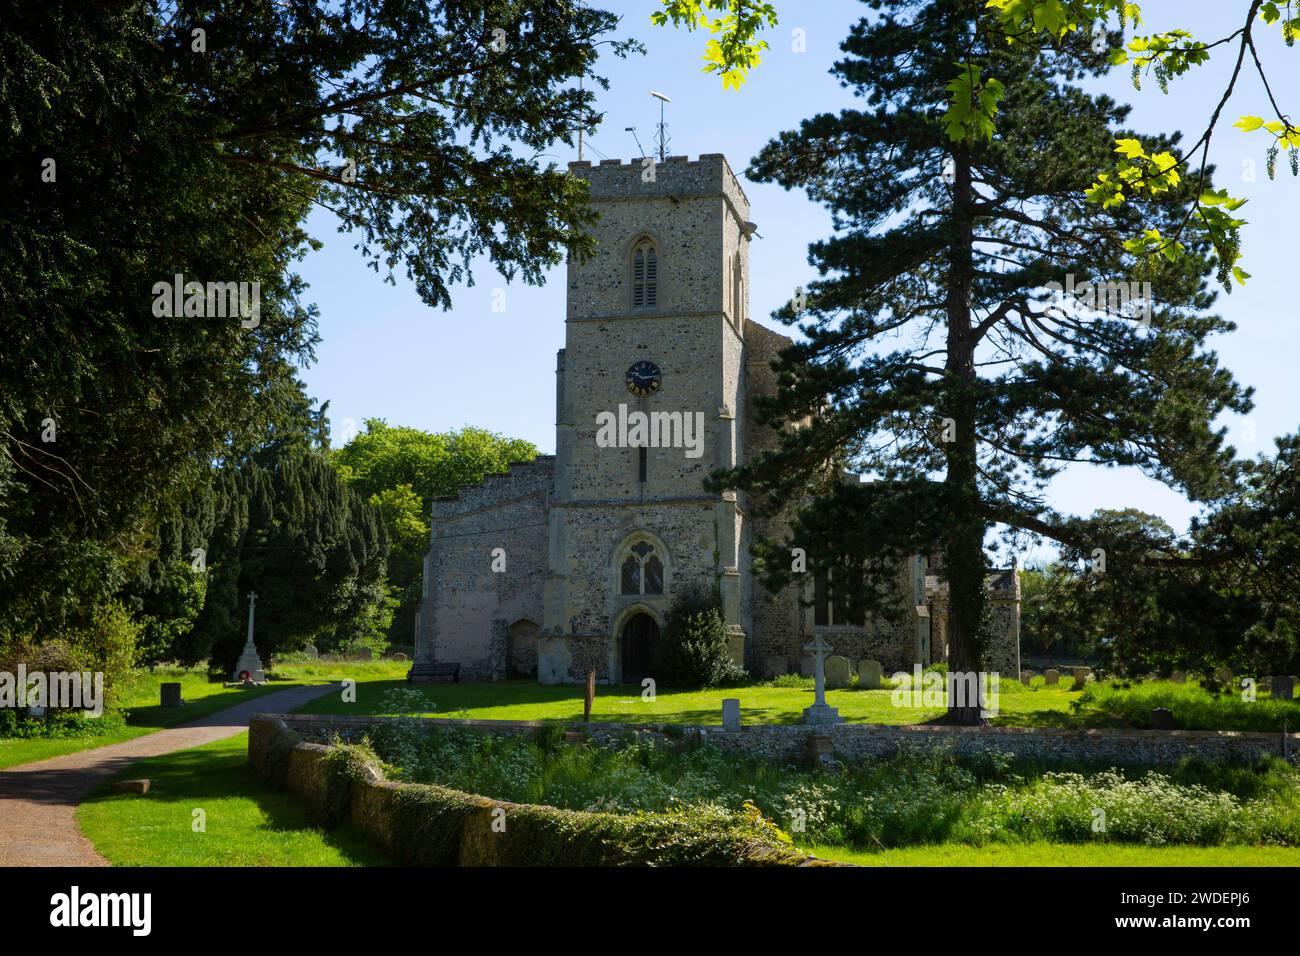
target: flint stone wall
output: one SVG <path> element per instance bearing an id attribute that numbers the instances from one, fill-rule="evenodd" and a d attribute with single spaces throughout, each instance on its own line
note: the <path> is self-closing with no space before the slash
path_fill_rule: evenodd
<path id="1" fill-rule="evenodd" d="M 426 553 L 416 661 L 460 662 L 460 680 L 499 680 L 508 675 L 508 628 L 518 622 L 541 622 L 547 547 L 547 510 L 554 473 L 554 457 L 540 456 L 532 462 L 512 463 L 505 473 L 488 475 L 481 484 L 462 488 L 458 495 L 434 500 L 432 510 L 431 549 Z M 505 572 L 493 572 L 493 549 L 504 549 Z"/>
<path id="2" fill-rule="evenodd" d="M 848 762 L 895 755 L 901 748 L 951 748 L 956 754 L 1007 753 L 1036 760 L 1162 766 L 1172 765 L 1189 756 L 1213 761 L 1255 761 L 1262 755 L 1287 756 L 1292 763 L 1300 763 L 1300 733 L 1292 733 L 1285 743 L 1282 733 L 1249 733 L 1229 731 L 1075 730 L 1052 728 L 957 727 L 929 725 L 878 725 L 845 723 L 814 728 L 804 725 L 747 725 L 736 731 L 725 731 L 720 724 L 706 725 L 597 723 L 565 723 L 559 725 L 602 743 L 648 734 L 666 742 L 694 738 L 720 748 L 768 759 L 797 761 L 807 757 L 815 737 L 829 741 L 829 753 Z M 400 718 L 299 715 L 273 715 L 307 741 L 325 743 L 336 736 L 348 742 L 359 742 L 371 726 Z M 552 722 L 439 718 L 416 718 L 432 727 L 452 727 L 490 734 L 531 734 Z M 746 714 L 742 697 L 741 717 Z"/>
<path id="3" fill-rule="evenodd" d="M 438 786 L 393 782 L 357 754 L 306 741 L 278 715 L 255 715 L 249 723 L 248 762 L 257 779 L 298 799 L 314 823 L 328 829 L 347 822 L 377 844 L 395 863 L 424 866 L 579 866 L 690 865 L 837 866 L 841 864 L 820 860 L 750 827 L 744 829 L 689 826 L 668 814 L 625 816 L 510 803 Z M 499 817 L 511 821 L 502 831 L 494 825 Z"/>

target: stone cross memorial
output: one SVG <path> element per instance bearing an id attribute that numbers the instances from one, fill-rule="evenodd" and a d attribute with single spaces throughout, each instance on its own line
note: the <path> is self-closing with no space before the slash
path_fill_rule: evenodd
<path id="1" fill-rule="evenodd" d="M 232 681 L 250 681 L 254 683 L 265 683 L 265 675 L 263 667 L 254 642 L 254 621 L 256 592 L 249 592 L 249 614 L 247 640 L 244 648 L 232 674 Z"/>
<path id="2" fill-rule="evenodd" d="M 825 699 L 825 656 L 833 649 L 825 641 L 821 634 L 817 633 L 812 644 L 804 646 L 804 650 L 813 652 L 814 658 L 815 702 L 809 707 L 804 709 L 803 713 L 805 724 L 826 724 L 842 722 L 837 709 L 829 706 Z"/>

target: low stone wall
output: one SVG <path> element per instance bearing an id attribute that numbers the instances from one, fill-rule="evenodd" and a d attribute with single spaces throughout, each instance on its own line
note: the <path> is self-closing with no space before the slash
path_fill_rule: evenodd
<path id="1" fill-rule="evenodd" d="M 1037 760 L 1131 765 L 1172 765 L 1189 756 L 1214 761 L 1253 761 L 1266 754 L 1300 761 L 1300 735 L 1212 731 L 963 727 L 935 725 L 879 725 L 848 723 L 813 728 L 806 725 L 750 725 L 728 731 L 719 725 L 562 723 L 566 730 L 598 740 L 614 740 L 634 734 L 653 734 L 669 739 L 693 737 L 720 748 L 778 760 L 797 761 L 813 753 L 829 753 L 848 761 L 893 755 L 903 748 L 946 747 L 963 756 L 995 751 Z M 332 740 L 359 741 L 373 724 L 403 718 L 285 715 L 277 718 L 306 740 L 325 743 Z M 442 718 L 420 718 L 433 726 L 450 726 L 488 733 L 531 734 L 547 722 Z"/>
<path id="2" fill-rule="evenodd" d="M 499 801 L 442 787 L 391 782 L 353 748 L 305 742 L 298 730 L 325 736 L 326 718 L 312 718 L 314 726 L 295 716 L 257 715 L 250 720 L 248 751 L 250 765 L 263 782 L 301 798 L 314 822 L 327 828 L 350 822 L 400 864 L 428 866 L 499 866 L 742 865 L 791 866 L 830 865 L 778 841 L 772 833 L 740 815 L 714 809 L 632 814 L 590 813 Z M 342 734 L 357 735 L 364 727 L 330 721 Z"/>

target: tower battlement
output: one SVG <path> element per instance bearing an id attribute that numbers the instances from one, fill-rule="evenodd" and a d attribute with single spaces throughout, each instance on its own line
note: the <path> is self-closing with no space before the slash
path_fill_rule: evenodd
<path id="1" fill-rule="evenodd" d="M 725 196 L 740 215 L 748 215 L 749 204 L 740 183 L 722 153 L 702 154 L 694 162 L 686 156 L 668 156 L 662 162 L 649 157 L 629 160 L 608 159 L 596 164 L 586 161 L 571 162 L 568 167 L 571 174 L 586 179 L 590 184 L 590 197 L 595 202 L 625 199 L 670 198 L 674 199 Z M 648 177 L 653 168 L 653 181 Z"/>

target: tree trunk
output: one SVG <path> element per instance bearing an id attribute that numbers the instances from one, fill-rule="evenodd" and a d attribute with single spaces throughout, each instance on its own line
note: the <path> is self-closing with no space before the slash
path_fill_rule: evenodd
<path id="1" fill-rule="evenodd" d="M 981 701 L 953 695 L 954 687 L 964 687 L 966 682 L 953 680 L 953 674 L 980 673 L 983 655 L 980 627 L 985 577 L 983 542 L 985 527 L 977 507 L 979 501 L 976 434 L 977 406 L 974 332 L 971 320 L 970 299 L 974 273 L 971 169 L 967 148 L 963 144 L 955 149 L 948 288 L 945 305 L 947 328 L 946 394 L 949 406 L 944 417 L 953 419 L 945 446 L 946 461 L 945 496 L 952 518 L 945 545 L 945 572 L 949 587 L 949 631 L 950 637 L 948 719 L 957 724 L 981 724 Z"/>

